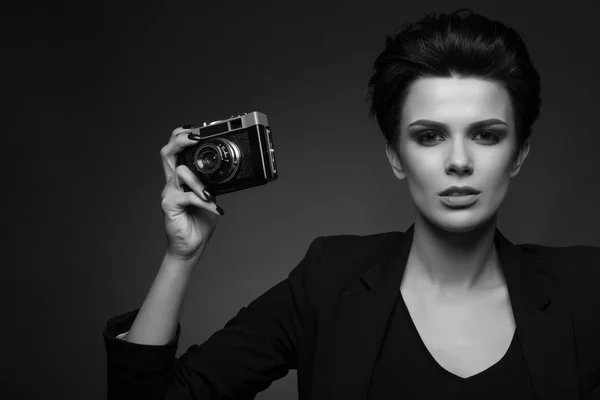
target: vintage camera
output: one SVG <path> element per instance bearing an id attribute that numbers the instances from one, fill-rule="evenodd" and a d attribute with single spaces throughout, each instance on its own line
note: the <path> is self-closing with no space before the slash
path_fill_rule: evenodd
<path id="1" fill-rule="evenodd" d="M 249 113 L 233 116 L 225 120 L 215 121 L 192 128 L 191 132 L 200 138 L 197 145 L 187 146 L 184 150 L 177 154 L 177 165 L 186 165 L 206 186 L 210 193 L 214 196 L 265 184 L 278 178 L 273 141 L 266 114 L 255 111 Z M 186 185 L 182 184 L 182 189 L 187 192 L 192 190 Z"/>

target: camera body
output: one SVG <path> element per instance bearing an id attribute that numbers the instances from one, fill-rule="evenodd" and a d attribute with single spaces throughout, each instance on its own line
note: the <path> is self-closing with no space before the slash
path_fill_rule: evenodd
<path id="1" fill-rule="evenodd" d="M 249 113 L 233 116 L 228 119 L 206 123 L 199 127 L 194 127 L 189 133 L 200 137 L 198 144 L 186 147 L 177 156 L 176 166 L 185 165 L 205 184 L 208 191 L 214 196 L 265 184 L 278 178 L 272 135 L 266 115 L 255 111 Z M 192 190 L 186 185 L 182 184 L 182 188 L 186 193 Z"/>

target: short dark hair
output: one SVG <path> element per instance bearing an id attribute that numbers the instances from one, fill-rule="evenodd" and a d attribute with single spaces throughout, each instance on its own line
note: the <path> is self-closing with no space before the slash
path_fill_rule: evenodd
<path id="1" fill-rule="evenodd" d="M 539 114 L 541 103 L 539 73 L 533 65 L 523 40 L 515 30 L 499 22 L 490 20 L 465 7 L 448 15 L 441 13 L 427 13 L 420 20 L 405 25 L 392 37 L 387 35 L 384 50 L 377 58 L 373 66 L 374 72 L 369 81 L 369 88 L 366 99 L 371 102 L 369 116 L 376 119 L 387 143 L 396 150 L 400 133 L 400 110 L 407 95 L 410 84 L 420 77 L 474 77 L 494 81 L 504 86 L 510 96 L 514 114 L 517 140 L 517 150 L 521 148 L 532 133 L 531 128 Z"/>

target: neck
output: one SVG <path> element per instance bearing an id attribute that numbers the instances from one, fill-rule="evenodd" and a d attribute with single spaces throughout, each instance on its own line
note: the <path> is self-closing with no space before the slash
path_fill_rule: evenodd
<path id="1" fill-rule="evenodd" d="M 497 287 L 500 281 L 500 265 L 494 242 L 494 238 L 496 227 L 496 216 L 484 224 L 466 232 L 450 232 L 433 225 L 419 214 L 415 222 L 413 239 L 405 274 L 408 279 L 419 287 L 431 289 L 438 292 L 467 294 L 476 290 Z"/>

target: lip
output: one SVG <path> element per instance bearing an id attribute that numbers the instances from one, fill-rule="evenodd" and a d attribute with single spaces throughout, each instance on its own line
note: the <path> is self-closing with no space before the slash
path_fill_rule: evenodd
<path id="1" fill-rule="evenodd" d="M 470 195 L 450 196 L 440 196 L 440 200 L 445 204 L 450 207 L 464 207 L 469 206 L 476 202 L 479 198 L 479 194 L 468 194 Z"/>
<path id="2" fill-rule="evenodd" d="M 481 191 L 469 186 L 464 186 L 460 187 L 456 186 L 453 186 L 446 189 L 439 193 L 440 196 L 446 196 L 455 192 L 466 195 L 477 194 L 481 193 Z"/>

